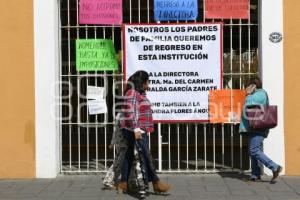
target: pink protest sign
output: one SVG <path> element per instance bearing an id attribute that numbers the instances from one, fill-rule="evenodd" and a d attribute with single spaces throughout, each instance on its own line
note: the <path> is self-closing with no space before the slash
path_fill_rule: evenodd
<path id="1" fill-rule="evenodd" d="M 109 24 L 120 25 L 122 22 L 122 0 L 80 0 L 80 10 L 79 15 L 80 13 L 79 20 L 80 24 Z"/>

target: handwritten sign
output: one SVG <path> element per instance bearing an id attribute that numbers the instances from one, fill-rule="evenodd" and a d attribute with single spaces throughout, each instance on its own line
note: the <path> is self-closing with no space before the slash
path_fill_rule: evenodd
<path id="1" fill-rule="evenodd" d="M 154 15 L 155 21 L 163 21 L 190 20 L 194 20 L 197 18 L 198 12 L 198 1 L 196 0 L 183 0 L 185 1 L 179 0 L 155 0 L 154 3 Z"/>
<path id="2" fill-rule="evenodd" d="M 91 115 L 106 113 L 107 113 L 107 107 L 105 99 L 101 99 L 103 100 L 88 100 L 87 103 L 90 116 Z"/>
<path id="3" fill-rule="evenodd" d="M 101 100 L 104 99 L 104 95 L 105 89 L 104 87 L 88 86 L 87 87 L 87 99 Z"/>
<path id="4" fill-rule="evenodd" d="M 240 121 L 240 119 L 246 95 L 244 90 L 215 90 L 209 92 L 209 118 L 211 123 L 224 123 L 235 122 L 235 123 Z"/>
<path id="5" fill-rule="evenodd" d="M 80 0 L 79 20 L 80 24 L 109 24 L 120 25 L 122 22 L 122 0 Z"/>
<path id="6" fill-rule="evenodd" d="M 106 39 L 77 39 L 76 42 L 76 70 L 79 71 L 106 71 L 117 70 L 118 66 L 115 50 L 113 46 L 112 40 Z"/>
<path id="7" fill-rule="evenodd" d="M 249 0 L 229 0 L 231 1 L 225 0 L 205 0 L 205 18 L 211 18 L 232 19 L 248 19 L 249 17 Z"/>

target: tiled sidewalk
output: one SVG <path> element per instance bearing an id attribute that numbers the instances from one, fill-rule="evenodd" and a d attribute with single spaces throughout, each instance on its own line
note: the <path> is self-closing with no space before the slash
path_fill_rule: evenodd
<path id="1" fill-rule="evenodd" d="M 190 174 L 186 175 L 160 175 L 161 180 L 167 182 L 172 185 L 172 190 L 167 194 L 163 195 L 153 194 L 152 186 L 146 199 L 189 200 L 300 200 L 300 177 L 287 177 L 283 176 L 279 178 L 275 184 L 269 184 L 270 177 L 264 176 L 262 182 L 251 182 L 245 181 L 244 176 L 235 174 Z M 22 199 L 23 200 L 105 200 L 137 199 L 134 194 L 122 194 L 118 193 L 114 190 L 103 190 L 102 180 L 103 174 L 101 175 L 71 176 L 60 176 L 55 179 L 18 180 L 0 180 L 0 200 Z"/>

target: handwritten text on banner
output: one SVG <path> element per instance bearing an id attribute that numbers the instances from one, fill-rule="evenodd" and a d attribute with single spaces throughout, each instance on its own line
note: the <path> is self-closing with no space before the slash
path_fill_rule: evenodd
<path id="1" fill-rule="evenodd" d="M 194 20 L 197 18 L 198 12 L 198 1 L 196 0 L 183 0 L 185 1 L 179 0 L 155 0 L 154 3 L 154 15 L 155 21 L 164 21 L 185 20 Z"/>
<path id="2" fill-rule="evenodd" d="M 80 0 L 80 5 L 79 20 L 80 24 L 109 24 L 120 25 L 122 22 L 122 0 Z"/>
<path id="3" fill-rule="evenodd" d="M 118 66 L 114 47 L 112 41 L 113 40 L 105 39 L 77 39 L 76 42 L 76 70 L 79 71 L 108 71 L 117 70 Z"/>

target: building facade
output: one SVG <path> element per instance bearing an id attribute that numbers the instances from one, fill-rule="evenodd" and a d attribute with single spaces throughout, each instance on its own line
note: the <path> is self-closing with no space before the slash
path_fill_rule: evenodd
<path id="1" fill-rule="evenodd" d="M 100 116 L 96 119 L 87 117 L 84 122 L 77 117 L 87 113 L 75 112 L 75 121 L 62 119 L 66 110 L 63 105 L 74 105 L 76 109 L 81 97 L 70 98 L 70 93 L 79 94 L 82 86 L 91 82 L 101 85 L 106 83 L 110 88 L 123 72 L 119 70 L 115 75 L 107 74 L 78 74 L 72 71 L 74 56 L 72 50 L 75 38 L 112 38 L 115 42 L 117 50 L 122 50 L 121 40 L 121 27 L 92 27 L 78 26 L 76 19 L 78 1 L 71 0 L 51 1 L 33 0 L 25 3 L 14 0 L 8 1 L 0 1 L 1 17 L 1 71 L 0 87 L 2 92 L 1 104 L 0 127 L 1 142 L 0 149 L 0 178 L 54 178 L 60 173 L 80 172 L 84 173 L 105 171 L 111 162 L 114 154 L 107 148 L 113 127 L 113 116 Z M 243 76 L 260 75 L 263 81 L 263 86 L 269 93 L 270 103 L 278 105 L 279 125 L 272 130 L 264 145 L 264 151 L 272 158 L 283 166 L 285 175 L 300 175 L 300 146 L 297 128 L 300 112 L 300 107 L 297 103 L 298 94 L 297 73 L 298 52 L 300 45 L 298 41 L 300 29 L 297 25 L 300 21 L 297 11 L 300 5 L 297 0 L 268 0 L 260 1 L 250 0 L 251 17 L 249 21 L 238 20 L 225 21 L 223 58 L 224 66 L 223 78 L 225 87 L 243 89 Z M 241 138 L 236 131 L 236 125 L 184 124 L 159 124 L 155 126 L 158 133 L 151 138 L 153 146 L 151 147 L 160 172 L 205 172 L 241 170 L 245 171 L 250 167 L 246 152 L 246 138 Z M 123 18 L 127 23 L 152 22 L 151 2 L 144 0 L 135 2 L 123 0 Z M 275 43 L 269 39 L 276 33 L 283 35 L 283 40 Z M 197 22 L 208 21 L 200 17 Z M 237 71 L 235 71 L 235 56 L 237 61 Z M 199 0 L 200 9 L 204 2 Z M 230 57 L 227 65 L 226 55 Z M 245 54 L 245 63 L 241 62 Z M 82 84 L 80 77 L 85 77 Z M 247 70 L 243 71 L 244 63 Z M 16 75 L 17 79 L 9 78 Z M 272 173 L 266 169 L 267 174 Z"/>

